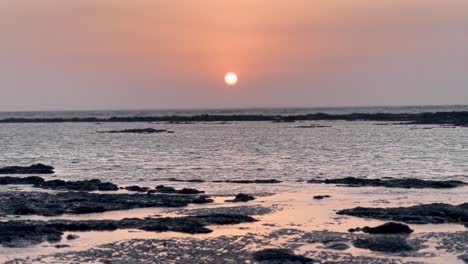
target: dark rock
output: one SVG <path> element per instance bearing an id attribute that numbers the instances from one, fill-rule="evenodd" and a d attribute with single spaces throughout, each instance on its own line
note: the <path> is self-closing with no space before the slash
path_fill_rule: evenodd
<path id="1" fill-rule="evenodd" d="M 354 246 L 358 248 L 368 249 L 372 251 L 384 252 L 391 253 L 395 253 L 407 251 L 413 251 L 415 250 L 412 246 L 408 244 L 408 242 L 404 236 L 384 235 L 379 235 L 375 236 L 371 236 L 364 238 L 356 239 L 353 243 Z"/>
<path id="2" fill-rule="evenodd" d="M 167 187 L 163 185 L 160 185 L 156 187 L 156 191 L 158 192 L 165 193 L 175 193 L 177 192 L 175 188 L 171 187 Z"/>
<path id="3" fill-rule="evenodd" d="M 324 199 L 325 198 L 329 198 L 332 196 L 328 195 L 317 195 L 319 196 L 314 196 L 313 199 L 320 200 Z"/>
<path id="4" fill-rule="evenodd" d="M 202 201 L 192 196 L 159 194 L 155 195 L 137 194 L 108 194 L 81 192 L 62 192 L 54 194 L 42 192 L 13 192 L 9 193 L 0 193 L 0 214 L 13 215 L 32 215 L 34 214 L 48 216 L 53 216 L 65 214 L 81 214 L 140 208 L 159 207 L 182 207 L 186 206 L 190 203 L 198 203 Z M 203 202 L 208 203 L 210 199 L 204 199 Z"/>
<path id="5" fill-rule="evenodd" d="M 247 202 L 253 200 L 255 200 L 255 196 L 254 198 L 253 196 L 241 193 L 240 193 L 235 196 L 235 199 L 231 200 L 225 200 L 225 202 Z"/>
<path id="6" fill-rule="evenodd" d="M 0 168 L 0 174 L 53 174 L 54 172 L 54 167 L 45 165 L 38 163 L 40 164 L 35 164 L 28 167 L 16 166 L 12 166 Z"/>
<path id="7" fill-rule="evenodd" d="M 146 192 L 151 188 L 146 187 L 134 186 L 128 186 L 124 188 L 126 189 L 125 190 L 129 191 L 138 192 Z"/>
<path id="8" fill-rule="evenodd" d="M 68 240 L 74 240 L 80 238 L 78 235 L 70 234 L 65 238 Z"/>
<path id="9" fill-rule="evenodd" d="M 206 181 L 200 179 L 196 179 L 182 180 L 174 178 L 170 178 L 165 180 L 168 180 L 166 181 L 181 182 L 185 182 L 198 183 L 202 183 Z"/>
<path id="10" fill-rule="evenodd" d="M 180 232 L 192 234 L 199 234 L 213 232 L 205 226 L 208 225 L 227 225 L 253 222 L 257 221 L 250 216 L 236 215 L 210 214 L 212 215 L 182 217 L 174 218 L 146 218 L 144 219 L 130 218 L 119 220 L 91 220 L 79 221 L 61 220 L 39 221 L 24 220 L 0 222 L 0 243 L 4 246 L 15 247 L 20 246 L 16 241 L 22 241 L 24 246 L 37 244 L 45 241 L 54 242 L 60 241 L 63 232 L 90 231 L 111 231 L 119 229 L 137 229 L 147 231 L 166 232 L 164 231 Z"/>
<path id="11" fill-rule="evenodd" d="M 436 224 L 451 223 L 468 224 L 468 203 L 462 204 L 457 206 L 448 204 L 438 203 L 433 204 L 419 205 L 408 207 L 384 208 L 373 208 L 359 207 L 338 211 L 337 214 L 384 220 L 396 221 L 415 224 Z"/>
<path id="12" fill-rule="evenodd" d="M 331 179 L 327 179 L 323 181 L 317 180 L 311 180 L 307 183 L 316 183 L 335 184 L 344 185 L 352 187 L 363 187 L 367 186 L 374 187 L 401 188 L 406 188 L 408 189 L 413 188 L 417 189 L 430 188 L 438 189 L 453 188 L 459 187 L 467 185 L 465 182 L 452 180 L 446 181 L 424 180 L 411 178 L 401 179 L 366 179 L 351 177 L 345 177 L 347 178 Z"/>
<path id="13" fill-rule="evenodd" d="M 36 176 L 24 177 L 25 178 L 19 177 L 11 177 L 7 176 L 5 177 L 0 177 L 0 185 L 8 185 L 12 184 L 17 185 L 30 185 L 39 184 L 45 181 L 44 180 L 44 179 L 40 177 Z"/>
<path id="14" fill-rule="evenodd" d="M 71 246 L 69 245 L 64 244 L 61 244 L 53 246 L 58 249 L 64 248 L 68 248 Z"/>
<path id="15" fill-rule="evenodd" d="M 255 261 L 269 263 L 312 263 L 312 259 L 303 256 L 295 255 L 291 250 L 285 249 L 263 249 L 265 250 L 258 251 L 253 254 L 253 257 Z"/>
<path id="16" fill-rule="evenodd" d="M 57 190 L 85 191 L 114 191 L 118 190 L 118 186 L 112 183 L 108 182 L 102 182 L 96 178 L 91 180 L 77 181 L 73 181 L 55 180 L 45 181 L 35 184 L 34 187 L 46 189 Z"/>
<path id="17" fill-rule="evenodd" d="M 185 188 L 181 189 L 183 190 L 178 190 L 177 193 L 180 194 L 199 194 L 204 193 L 204 191 L 200 191 L 195 189 Z"/>
<path id="18" fill-rule="evenodd" d="M 210 203 L 214 202 L 214 200 L 210 198 L 211 197 L 204 195 L 202 195 L 198 197 L 194 199 L 193 199 L 191 203 L 196 204 L 203 204 Z"/>
<path id="19" fill-rule="evenodd" d="M 331 243 L 326 243 L 325 246 L 326 249 L 336 250 L 340 250 L 341 251 L 349 249 L 351 247 L 348 244 L 339 242 L 329 242 Z"/>
<path id="20" fill-rule="evenodd" d="M 407 225 L 393 222 L 391 222 L 375 227 L 366 227 L 362 228 L 362 231 L 366 233 L 373 234 L 410 234 L 415 230 L 413 230 L 408 226 Z"/>
<path id="21" fill-rule="evenodd" d="M 458 258 L 466 263 L 468 263 L 468 254 L 464 254 L 466 255 L 462 255 L 458 256 Z"/>
<path id="22" fill-rule="evenodd" d="M 257 180 L 229 180 L 224 182 L 229 183 L 246 184 L 273 184 L 279 183 L 283 182 L 275 179 L 271 179 L 261 180 L 255 179 Z"/>
<path id="23" fill-rule="evenodd" d="M 125 133 L 144 134 L 165 133 L 174 133 L 173 131 L 169 131 L 164 129 L 144 128 L 146 129 L 129 129 L 121 130 L 103 131 L 98 131 L 98 133 L 112 133 L 110 134 L 117 133 Z"/>

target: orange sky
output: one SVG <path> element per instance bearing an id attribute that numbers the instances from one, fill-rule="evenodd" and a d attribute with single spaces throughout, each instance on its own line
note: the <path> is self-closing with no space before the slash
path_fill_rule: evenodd
<path id="1" fill-rule="evenodd" d="M 457 93 L 468 96 L 465 87 L 468 82 L 464 69 L 468 67 L 468 2 L 464 0 L 315 0 L 200 0 L 150 0 L 0 0 L 0 71 L 0 86 L 4 95 L 0 99 L 0 110 L 128 108 L 253 107 L 351 105 L 463 103 Z M 223 77 L 227 71 L 237 71 L 241 82 L 234 89 L 224 86 Z M 42 100 L 24 100 L 29 95 Z"/>

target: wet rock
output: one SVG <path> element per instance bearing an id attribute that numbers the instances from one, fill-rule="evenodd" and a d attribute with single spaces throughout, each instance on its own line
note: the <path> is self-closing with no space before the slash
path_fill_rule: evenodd
<path id="1" fill-rule="evenodd" d="M 329 128 L 332 126 L 321 125 L 317 125 L 311 124 L 313 125 L 308 125 L 296 126 L 296 128 Z"/>
<path id="2" fill-rule="evenodd" d="M 78 235 L 70 234 L 65 238 L 68 240 L 74 240 L 80 238 Z"/>
<path id="3" fill-rule="evenodd" d="M 285 263 L 312 263 L 312 259 L 307 258 L 307 257 L 296 255 L 290 250 L 286 249 L 263 249 L 265 250 L 258 251 L 253 254 L 253 259 L 260 262 L 269 263 L 278 263 L 276 264 Z"/>
<path id="4" fill-rule="evenodd" d="M 464 255 L 462 255 L 458 256 L 459 259 L 463 261 L 465 262 L 463 263 L 468 263 L 468 254 Z"/>
<path id="5" fill-rule="evenodd" d="M 69 245 L 64 244 L 61 244 L 53 246 L 58 249 L 64 248 L 68 248 L 71 246 Z"/>
<path id="6" fill-rule="evenodd" d="M 97 179 L 91 179 L 93 180 L 75 181 L 53 180 L 45 181 L 35 184 L 34 187 L 46 189 L 57 190 L 85 191 L 114 191 L 118 190 L 118 186 L 112 183 L 108 182 L 102 182 Z"/>
<path id="7" fill-rule="evenodd" d="M 146 134 L 165 133 L 174 133 L 173 131 L 169 131 L 164 129 L 144 128 L 145 129 L 129 129 L 121 130 L 103 131 L 98 131 L 98 133 L 112 133 L 110 134 L 117 133 L 127 133 L 142 134 Z"/>
<path id="8" fill-rule="evenodd" d="M 253 196 L 241 193 L 240 193 L 235 196 L 235 199 L 229 200 L 225 200 L 225 202 L 246 202 L 250 201 L 255 200 L 255 196 L 254 198 Z"/>
<path id="9" fill-rule="evenodd" d="M 54 172 L 54 167 L 46 165 L 39 163 L 40 164 L 35 164 L 28 167 L 16 166 L 12 166 L 0 168 L 0 174 L 53 174 Z"/>
<path id="10" fill-rule="evenodd" d="M 125 190 L 129 191 L 138 192 L 146 192 L 151 188 L 146 187 L 134 186 L 128 186 L 124 188 L 126 189 Z"/>
<path id="11" fill-rule="evenodd" d="M 0 177 L 0 185 L 32 185 L 39 184 L 45 181 L 43 178 L 37 176 L 23 177 L 13 177 L 8 176 L 4 177 Z"/>
<path id="12" fill-rule="evenodd" d="M 368 249 L 372 251 L 384 252 L 391 253 L 395 253 L 407 251 L 413 251 L 415 250 L 408 242 L 404 236 L 384 235 L 379 235 L 375 236 L 368 236 L 370 237 L 356 239 L 353 243 L 354 246 L 358 248 Z"/>
<path id="13" fill-rule="evenodd" d="M 55 216 L 65 214 L 81 214 L 140 208 L 159 207 L 182 207 L 186 206 L 190 203 L 198 203 L 202 202 L 207 203 L 212 202 L 210 199 L 183 195 L 178 196 L 161 194 L 154 195 L 138 194 L 109 194 L 82 192 L 62 192 L 54 194 L 42 192 L 10 192 L 6 193 L 0 193 L 0 214 L 15 215 L 34 215 Z"/>
<path id="14" fill-rule="evenodd" d="M 326 249 L 337 250 L 341 251 L 349 249 L 351 247 L 348 244 L 339 242 L 329 242 L 331 243 L 326 243 L 325 246 Z"/>
<path id="15" fill-rule="evenodd" d="M 225 181 L 223 182 L 229 183 L 246 184 L 275 184 L 283 182 L 275 179 L 268 179 L 262 180 L 257 179 L 255 180 L 233 180 Z"/>
<path id="16" fill-rule="evenodd" d="M 199 194 L 204 193 L 204 191 L 200 191 L 195 189 L 185 188 L 182 189 L 177 191 L 178 194 Z"/>
<path id="17" fill-rule="evenodd" d="M 454 180 L 446 181 L 424 180 L 411 178 L 401 179 L 367 179 L 351 177 L 345 177 L 347 178 L 331 179 L 327 179 L 323 181 L 317 180 L 311 180 L 307 183 L 316 183 L 335 184 L 344 185 L 352 187 L 364 187 L 368 186 L 373 187 L 400 188 L 405 188 L 409 189 L 413 188 L 417 189 L 430 188 L 438 189 L 453 188 L 459 187 L 467 185 L 467 183 L 460 181 L 456 181 Z"/>
<path id="18" fill-rule="evenodd" d="M 182 180 L 174 178 L 170 178 L 165 180 L 168 180 L 166 181 L 181 182 L 185 182 L 198 183 L 202 183 L 206 181 L 200 179 L 196 179 Z"/>
<path id="19" fill-rule="evenodd" d="M 366 227 L 362 228 L 362 231 L 366 233 L 373 234 L 410 234 L 415 230 L 413 230 L 408 226 L 407 225 L 393 222 L 391 222 L 375 227 Z"/>
<path id="20" fill-rule="evenodd" d="M 198 197 L 193 200 L 192 201 L 193 204 L 205 204 L 214 202 L 214 200 L 210 198 L 211 197 L 204 195 L 202 195 Z"/>
<path id="21" fill-rule="evenodd" d="M 317 195 L 319 196 L 314 196 L 313 199 L 320 200 L 327 198 L 329 198 L 332 196 L 328 195 Z"/>
<path id="22" fill-rule="evenodd" d="M 24 246 L 37 244 L 45 241 L 54 242 L 60 241 L 64 232 L 75 231 L 111 231 L 119 229 L 137 229 L 146 231 L 167 232 L 165 231 L 179 232 L 193 234 L 200 234 L 213 232 L 205 226 L 208 225 L 226 225 L 255 222 L 256 220 L 250 216 L 238 215 L 211 214 L 211 215 L 182 217 L 174 218 L 147 218 L 143 219 L 133 218 L 128 218 L 120 220 L 92 220 L 78 221 L 62 220 L 40 221 L 22 220 L 14 221 L 0 222 L 0 242 L 3 246 L 16 247 L 20 245 L 14 241 L 21 241 Z"/>
<path id="23" fill-rule="evenodd" d="M 156 191 L 158 192 L 165 193 L 176 193 L 176 189 L 172 187 L 168 187 L 163 185 L 160 185 L 156 187 Z"/>
<path id="24" fill-rule="evenodd" d="M 347 215 L 373 219 L 397 221 L 402 222 L 416 224 L 436 224 L 451 223 L 468 224 L 468 202 L 460 205 L 454 205 L 439 203 L 435 203 L 433 204 L 419 205 L 408 207 L 384 208 L 373 208 L 359 207 L 338 211 L 337 214 L 342 215 Z"/>

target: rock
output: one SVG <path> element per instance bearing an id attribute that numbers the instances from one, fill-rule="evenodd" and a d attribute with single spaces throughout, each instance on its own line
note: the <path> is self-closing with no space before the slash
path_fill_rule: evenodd
<path id="1" fill-rule="evenodd" d="M 78 235 L 70 234 L 65 238 L 68 240 L 74 240 L 80 238 Z"/>
<path id="2" fill-rule="evenodd" d="M 389 222 L 382 225 L 375 227 L 366 227 L 362 228 L 362 231 L 366 233 L 373 234 L 410 234 L 415 230 L 413 230 L 408 226 L 407 225 L 393 222 Z"/>
<path id="3" fill-rule="evenodd" d="M 233 180 L 223 181 L 227 183 L 245 184 L 273 184 L 279 183 L 283 182 L 275 179 L 271 179 L 261 180 L 255 179 L 257 180 Z"/>
<path id="4" fill-rule="evenodd" d="M 353 243 L 354 246 L 358 248 L 368 249 L 372 251 L 384 252 L 389 253 L 395 253 L 407 251 L 414 251 L 415 249 L 410 245 L 408 243 L 405 237 L 401 236 L 389 235 L 378 235 L 374 236 L 370 236 L 365 238 L 356 239 Z"/>
<path id="5" fill-rule="evenodd" d="M 118 190 L 118 186 L 112 183 L 108 182 L 102 182 L 96 178 L 91 180 L 77 181 L 73 181 L 55 180 L 45 181 L 35 184 L 34 187 L 39 188 L 55 190 L 60 190 L 83 191 L 114 191 Z"/>
<path id="6" fill-rule="evenodd" d="M 303 256 L 295 255 L 291 250 L 285 249 L 263 249 L 265 250 L 258 251 L 253 254 L 253 259 L 256 261 L 267 263 L 302 263 L 312 263 L 312 259 Z"/>
<path id="7" fill-rule="evenodd" d="M 180 194 L 197 194 L 204 193 L 204 191 L 200 191 L 195 189 L 185 188 L 181 189 L 183 190 L 178 190 L 177 193 Z"/>
<path id="8" fill-rule="evenodd" d="M 16 192 L 0 193 L 0 214 L 13 215 L 32 215 L 55 216 L 65 214 L 81 214 L 141 208 L 160 207 L 182 207 L 186 206 L 190 203 L 199 203 L 201 202 L 208 203 L 213 201 L 209 199 L 182 195 L 173 195 L 159 194 L 155 195 L 139 194 L 114 194 L 100 193 L 78 192 L 62 192 L 54 194 L 43 192 Z"/>
<path id="9" fill-rule="evenodd" d="M 345 177 L 347 178 L 331 179 L 327 179 L 323 181 L 317 180 L 309 180 L 308 183 L 316 183 L 335 184 L 344 185 L 352 187 L 364 187 L 368 186 L 373 187 L 400 188 L 404 188 L 409 189 L 413 188 L 418 189 L 428 188 L 441 189 L 461 187 L 467 185 L 465 182 L 452 180 L 446 181 L 424 180 L 411 178 L 401 179 L 366 179 L 351 177 Z"/>
<path id="10" fill-rule="evenodd" d="M 342 215 L 347 215 L 368 218 L 383 220 L 397 221 L 406 223 L 419 224 L 438 224 L 449 223 L 468 224 L 468 202 L 460 205 L 454 205 L 439 203 L 435 203 L 433 204 L 419 205 L 408 207 L 384 208 L 373 208 L 359 207 L 338 211 L 337 214 Z"/>
<path id="11" fill-rule="evenodd" d="M 240 193 L 235 196 L 235 199 L 231 200 L 225 200 L 225 202 L 247 202 L 253 200 L 255 200 L 255 196 L 254 198 L 253 196 L 241 193 Z"/>
<path id="12" fill-rule="evenodd" d="M 134 186 L 128 186 L 124 188 L 126 189 L 125 190 L 129 191 L 138 192 L 146 192 L 151 188 L 146 187 Z"/>
<path id="13" fill-rule="evenodd" d="M 463 261 L 465 262 L 463 263 L 468 263 L 468 254 L 464 254 L 466 255 L 462 255 L 458 256 L 459 259 Z"/>
<path id="14" fill-rule="evenodd" d="M 45 165 L 40 163 L 39 164 L 35 164 L 28 167 L 16 166 L 12 166 L 0 168 L 0 174 L 53 174 L 54 172 L 54 167 Z"/>
<path id="15" fill-rule="evenodd" d="M 181 182 L 185 182 L 198 183 L 202 183 L 206 181 L 200 179 L 196 179 L 182 180 L 174 178 L 170 178 L 165 180 L 168 180 L 166 181 Z"/>
<path id="16" fill-rule="evenodd" d="M 11 177 L 7 176 L 5 177 L 0 177 L 0 185 L 11 185 L 9 184 L 18 185 L 32 185 L 39 184 L 45 181 L 43 178 L 36 176 L 32 176 L 21 178 L 23 177 Z"/>
<path id="17" fill-rule="evenodd" d="M 167 187 L 163 185 L 160 185 L 156 187 L 156 191 L 158 192 L 165 193 L 175 193 L 177 192 L 175 188 L 171 187 Z"/>
<path id="18" fill-rule="evenodd" d="M 143 219 L 133 218 L 128 218 L 120 220 L 85 220 L 81 221 L 61 220 L 40 221 L 24 220 L 0 222 L 0 244 L 4 246 L 14 247 L 38 244 L 45 241 L 54 242 L 60 241 L 63 232 L 90 231 L 111 231 L 119 229 L 137 229 L 147 231 L 164 232 L 168 231 L 195 234 L 209 233 L 213 231 L 205 227 L 208 225 L 225 225 L 255 222 L 256 220 L 249 216 L 237 215 L 210 214 L 212 215 L 179 217 L 175 218 L 147 218 Z M 22 244 L 17 243 L 19 240 Z"/>
<path id="19" fill-rule="evenodd" d="M 325 246 L 326 249 L 337 250 L 341 251 L 349 249 L 351 247 L 348 244 L 339 242 L 329 242 L 331 243 L 326 243 Z"/>
<path id="20" fill-rule="evenodd" d="M 64 248 L 68 248 L 71 246 L 69 245 L 64 244 L 61 244 L 53 246 L 58 249 Z"/>
<path id="21" fill-rule="evenodd" d="M 146 129 L 129 129 L 121 130 L 103 131 L 98 131 L 98 133 L 112 133 L 110 134 L 119 133 L 125 133 L 144 134 L 165 133 L 174 133 L 173 131 L 169 131 L 164 129 L 144 128 Z"/>
<path id="22" fill-rule="evenodd" d="M 324 199 L 325 198 L 329 198 L 332 196 L 328 195 L 317 195 L 319 196 L 314 196 L 313 199 L 320 200 Z"/>
<path id="23" fill-rule="evenodd" d="M 210 203 L 214 202 L 214 200 L 210 198 L 211 197 L 204 195 L 202 195 L 198 197 L 193 200 L 192 201 L 193 204 L 203 204 Z"/>

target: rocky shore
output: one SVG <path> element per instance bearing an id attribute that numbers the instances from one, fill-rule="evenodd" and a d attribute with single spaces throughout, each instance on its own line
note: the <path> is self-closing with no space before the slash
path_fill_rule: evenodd
<path id="1" fill-rule="evenodd" d="M 100 118 L 88 117 L 90 118 L 9 118 L 0 120 L 0 123 L 52 123 L 75 122 L 89 122 L 93 123 L 116 122 L 166 122 L 175 123 L 198 122 L 208 122 L 259 121 L 267 121 L 279 123 L 301 121 L 327 121 L 331 120 L 360 121 L 404 122 L 404 124 L 422 124 L 462 126 L 468 126 L 468 112 L 463 111 L 457 112 L 440 112 L 418 113 L 375 113 L 371 114 L 363 113 L 341 114 L 330 114 L 322 113 L 299 115 L 208 115 L 186 116 L 134 116 L 122 117 Z"/>

